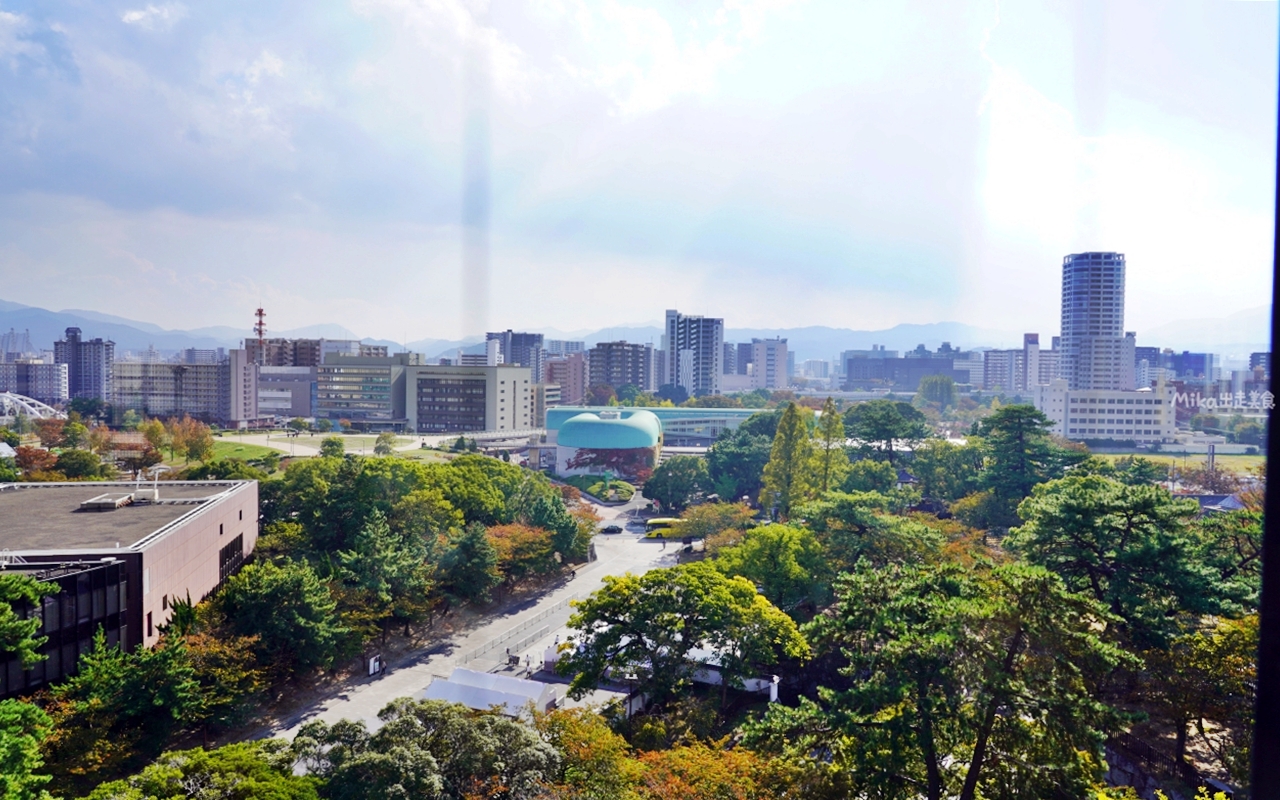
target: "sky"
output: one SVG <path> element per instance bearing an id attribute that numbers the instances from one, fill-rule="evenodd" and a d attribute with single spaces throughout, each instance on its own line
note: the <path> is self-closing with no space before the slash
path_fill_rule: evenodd
<path id="1" fill-rule="evenodd" d="M 1277 5 L 1250 1 L 904 2 L 900 0 L 388 0 L 181 3 L 0 0 L 0 298 L 53 309 L 83 308 L 179 328 L 249 324 L 260 304 L 277 331 L 325 322 L 386 339 L 453 338 L 506 327 L 575 330 L 658 322 L 666 308 L 723 317 L 729 327 L 829 326 L 862 329 L 947 320 L 1006 330 L 1058 331 L 1061 256 L 1082 250 L 1117 250 L 1128 256 L 1127 328 L 1135 330 L 1257 307 L 1269 298 L 1276 142 Z"/>

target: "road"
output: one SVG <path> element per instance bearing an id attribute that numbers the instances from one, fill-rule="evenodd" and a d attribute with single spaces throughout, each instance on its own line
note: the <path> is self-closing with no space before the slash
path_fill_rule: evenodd
<path id="1" fill-rule="evenodd" d="M 506 662 L 506 648 L 523 659 L 528 654 L 536 665 L 546 647 L 567 637 L 566 622 L 571 612 L 567 601 L 587 596 L 601 586 L 603 577 L 631 572 L 636 574 L 677 563 L 677 548 L 642 538 L 641 534 L 630 532 L 595 537 L 597 561 L 577 568 L 575 577 L 516 609 L 501 613 L 471 629 L 390 663 L 386 674 L 375 678 L 363 677 L 353 680 L 323 699 L 258 733 L 258 737 L 268 736 L 292 738 L 303 723 L 317 719 L 330 723 L 343 719 L 362 720 L 372 729 L 379 727 L 377 712 L 393 699 L 406 696 L 418 698 L 435 677 L 447 677 L 457 665 L 480 671 L 496 671 Z M 643 501 L 638 497 L 628 505 L 615 507 L 595 506 L 607 525 L 616 519 L 617 524 Z"/>

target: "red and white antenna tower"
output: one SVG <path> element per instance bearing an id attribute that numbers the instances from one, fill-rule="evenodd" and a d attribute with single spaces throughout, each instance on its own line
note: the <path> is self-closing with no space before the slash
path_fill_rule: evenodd
<path id="1" fill-rule="evenodd" d="M 265 318 L 265 310 L 260 307 L 256 309 L 255 314 L 257 321 L 253 327 L 253 332 L 257 335 L 258 355 L 258 359 L 260 363 L 265 357 L 265 335 L 266 331 Z"/>

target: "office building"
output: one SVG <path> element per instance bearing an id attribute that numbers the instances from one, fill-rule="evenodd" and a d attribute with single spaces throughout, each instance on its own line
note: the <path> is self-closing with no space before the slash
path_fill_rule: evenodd
<path id="1" fill-rule="evenodd" d="M 786 339 L 777 338 L 773 339 L 752 339 L 751 389 L 785 389 L 790 384 L 789 354 Z"/>
<path id="2" fill-rule="evenodd" d="M 1163 355 L 1166 361 L 1165 365 L 1179 380 L 1190 380 L 1198 382 L 1211 382 L 1219 379 L 1220 367 L 1214 354 L 1206 353 L 1194 353 L 1186 351 L 1179 353 L 1168 351 Z"/>
<path id="3" fill-rule="evenodd" d="M 722 375 L 734 375 L 738 374 L 737 367 L 737 361 L 738 345 L 734 343 L 723 343 L 722 368 Z"/>
<path id="4" fill-rule="evenodd" d="M 528 369 L 522 365 L 471 366 L 416 365 L 406 367 L 402 385 L 408 394 L 403 403 L 407 417 L 404 426 L 408 431 L 426 434 L 526 430 L 533 428 L 534 412 L 533 391 Z"/>
<path id="5" fill-rule="evenodd" d="M 543 383 L 560 385 L 561 401 L 566 404 L 577 404 L 583 401 L 588 390 L 589 371 L 585 352 L 575 352 L 565 356 L 548 359 L 544 364 Z"/>
<path id="6" fill-rule="evenodd" d="M 634 344 L 620 341 L 598 343 L 587 353 L 587 360 L 589 372 L 588 386 L 606 384 L 616 389 L 626 385 L 632 385 L 643 391 L 652 391 L 657 388 L 654 384 L 653 357 L 653 347 L 647 344 Z"/>
<path id="7" fill-rule="evenodd" d="M 263 366 L 258 368 L 258 412 L 262 417 L 281 418 L 313 417 L 317 388 L 317 367 L 281 367 Z"/>
<path id="8" fill-rule="evenodd" d="M 491 332 L 486 334 L 486 341 L 497 341 L 502 364 L 525 366 L 529 372 L 532 382 L 538 382 L 542 373 L 543 346 L 544 338 L 542 334 L 515 332 L 509 329 L 502 332 Z M 489 366 L 496 365 L 489 362 Z"/>
<path id="9" fill-rule="evenodd" d="M 28 397 L 49 405 L 55 405 L 66 402 L 69 398 L 68 364 L 47 363 L 37 360 L 24 358 L 14 362 L 0 363 L 0 392 L 11 392 Z"/>
<path id="10" fill-rule="evenodd" d="M 911 358 L 853 357 L 845 362 L 844 388 L 848 390 L 859 390 L 880 387 L 889 387 L 906 391 L 915 391 L 923 377 L 930 375 L 944 375 L 950 377 L 957 383 L 966 383 L 969 378 L 968 370 L 958 370 L 954 368 L 955 359 L 934 356 L 927 358 Z"/>
<path id="11" fill-rule="evenodd" d="M 1133 391 L 1092 389 L 1072 390 L 1065 379 L 1057 379 L 1046 385 L 1032 388 L 1033 404 L 1053 422 L 1052 433 L 1073 440 L 1105 440 L 1146 444 L 1173 441 L 1176 423 L 1174 403 L 1176 387 L 1159 381 L 1155 387 Z"/>
<path id="12" fill-rule="evenodd" d="M 188 348 L 181 351 L 171 360 L 175 363 L 190 364 L 218 364 L 227 357 L 225 348 L 208 349 Z M 147 353 L 139 360 L 152 361 L 151 353 Z M 155 352 L 153 348 L 149 348 L 150 352 Z"/>
<path id="13" fill-rule="evenodd" d="M 344 420 L 361 430 L 404 430 L 409 421 L 407 416 L 405 371 L 408 367 L 418 365 L 422 359 L 417 354 L 401 353 L 392 356 L 372 357 L 331 354 L 325 356 L 324 363 L 317 367 L 315 413 L 316 419 L 328 419 L 336 424 Z"/>
<path id="14" fill-rule="evenodd" d="M 722 319 L 681 314 L 675 310 L 667 310 L 663 349 L 668 354 L 663 384 L 672 384 L 682 387 L 693 397 L 720 393 L 720 379 L 722 371 L 724 323 Z"/>
<path id="15" fill-rule="evenodd" d="M 1089 252 L 1068 255 L 1063 259 L 1060 372 L 1072 390 L 1093 389 L 1121 390 L 1134 388 L 1134 337 L 1124 332 L 1125 258 L 1123 254 L 1111 252 Z"/>
<path id="16" fill-rule="evenodd" d="M 175 600 L 203 600 L 238 570 L 255 545 L 258 532 L 258 487 L 255 481 L 173 481 L 139 487 L 133 483 L 32 483 L 0 484 L 0 518 L 5 520 L 6 571 L 19 572 L 54 584 L 58 590 L 34 608 L 20 602 L 19 616 L 41 619 L 40 635 L 48 638 L 39 651 L 46 657 L 29 670 L 7 654 L 0 654 L 0 697 L 13 697 L 36 691 L 75 673 L 79 658 L 89 650 L 96 630 L 103 629 L 107 644 L 128 650 L 155 645 L 172 614 Z"/>
<path id="17" fill-rule="evenodd" d="M 68 366 L 68 391 L 71 398 L 89 398 L 110 402 L 112 396 L 115 349 L 114 342 L 97 338 L 89 340 L 83 339 L 81 328 L 72 327 L 65 330 L 65 339 L 55 342 L 54 362 Z"/>
<path id="18" fill-rule="evenodd" d="M 244 427 L 258 420 L 258 366 L 249 360 L 245 350 L 230 350 L 222 362 L 213 364 L 155 363 L 120 361 L 114 363 L 114 389 L 111 401 L 113 413 L 119 419 L 127 409 L 152 417 L 190 416 L 206 422 L 235 427 Z"/>

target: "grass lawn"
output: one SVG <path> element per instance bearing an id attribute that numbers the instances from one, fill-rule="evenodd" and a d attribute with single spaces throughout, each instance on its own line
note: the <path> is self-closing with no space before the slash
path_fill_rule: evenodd
<path id="1" fill-rule="evenodd" d="M 451 455 L 434 450 L 411 450 L 398 452 L 398 455 L 404 458 L 425 463 L 446 463 L 452 459 Z"/>
<path id="2" fill-rule="evenodd" d="M 242 443 L 233 439 L 215 439 L 213 454 L 214 459 L 235 458 L 246 460 L 262 458 L 271 454 L 284 455 L 280 451 L 263 446 L 247 443 Z"/>
<path id="3" fill-rule="evenodd" d="M 1215 458 L 1216 468 L 1247 475 L 1250 470 L 1265 463 L 1267 457 L 1260 455 L 1219 454 Z M 1173 463 L 1179 468 L 1196 468 L 1205 466 L 1206 456 L 1199 454 L 1189 454 L 1185 456 L 1179 454 L 1145 453 L 1133 453 L 1135 455 L 1166 465 Z M 1129 456 L 1124 454 L 1096 454 L 1104 458 L 1113 461 Z"/>

